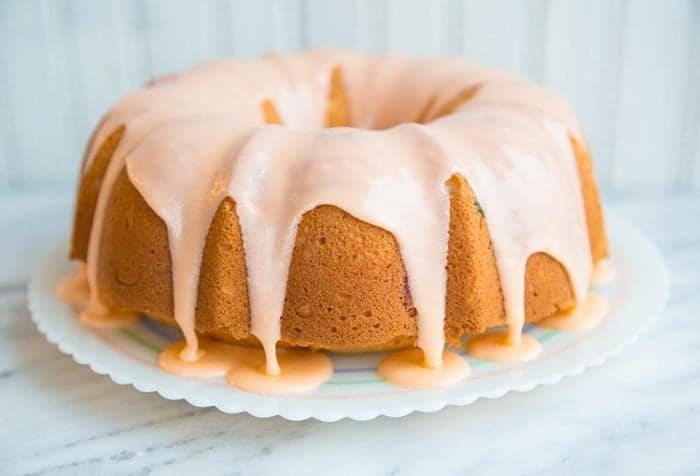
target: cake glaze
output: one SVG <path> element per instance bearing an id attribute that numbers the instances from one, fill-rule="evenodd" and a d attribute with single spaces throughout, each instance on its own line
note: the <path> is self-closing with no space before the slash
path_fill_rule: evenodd
<path id="1" fill-rule="evenodd" d="M 597 327 L 602 320 L 609 312 L 609 305 L 607 301 L 603 296 L 596 292 L 590 292 L 584 302 L 575 308 L 567 311 L 558 313 L 543 319 L 538 322 L 538 326 L 550 329 L 573 332 L 587 331 Z M 606 268 L 601 274 L 608 272 Z"/>
<path id="2" fill-rule="evenodd" d="M 102 121 L 88 147 L 82 178 L 104 167 L 88 235 L 86 272 L 91 300 L 82 319 L 113 313 L 101 300 L 98 277 L 103 227 L 114 189 L 124 171 L 142 198 L 166 226 L 172 273 L 173 316 L 186 338 L 180 359 L 194 362 L 200 355 L 195 319 L 202 258 L 208 233 L 221 203 L 233 198 L 243 240 L 251 332 L 263 345 L 267 374 L 280 374 L 275 347 L 282 337 L 280 323 L 297 231 L 305 212 L 329 205 L 393 234 L 400 250 L 417 327 L 417 346 L 423 351 L 426 367 L 441 367 L 444 346 L 452 195 L 457 187 L 452 178 L 463 177 L 475 195 L 487 225 L 498 274 L 510 344 L 518 345 L 525 320 L 526 267 L 533 254 L 544 253 L 564 266 L 575 302 L 584 301 L 594 261 L 605 255 L 604 236 L 589 243 L 591 226 L 602 236 L 602 222 L 591 224 L 590 201 L 597 207 L 597 197 L 586 197 L 578 154 L 584 141 L 573 113 L 559 97 L 511 75 L 481 68 L 460 59 L 412 60 L 397 56 L 367 57 L 346 52 L 326 51 L 295 55 L 269 55 L 256 62 L 221 62 L 200 66 L 188 72 L 165 77 L 124 98 Z"/>

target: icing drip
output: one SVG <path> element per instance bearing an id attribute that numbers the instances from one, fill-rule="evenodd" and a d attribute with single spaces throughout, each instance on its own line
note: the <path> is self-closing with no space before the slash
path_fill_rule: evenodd
<path id="1" fill-rule="evenodd" d="M 77 267 L 74 273 L 63 279 L 55 291 L 58 298 L 72 305 L 79 307 L 85 307 L 89 302 L 90 292 L 86 276 L 86 269 L 84 263 L 77 263 Z"/>
<path id="2" fill-rule="evenodd" d="M 451 385 L 467 378 L 471 372 L 468 364 L 462 357 L 453 352 L 445 351 L 442 356 L 442 364 L 440 368 L 432 368 L 425 366 L 423 352 L 419 349 L 411 349 L 391 354 L 380 362 L 377 372 L 387 381 L 403 388 L 414 389 L 432 388 Z"/>
<path id="3" fill-rule="evenodd" d="M 88 326 L 96 328 L 109 329 L 125 327 L 137 323 L 140 319 L 139 313 L 123 310 L 114 310 L 104 307 L 99 310 L 92 309 L 91 312 L 85 312 L 81 313 L 79 318 L 81 323 Z"/>
<path id="4" fill-rule="evenodd" d="M 75 272 L 63 279 L 56 289 L 56 294 L 58 298 L 78 309 L 83 309 L 79 316 L 80 322 L 85 325 L 92 327 L 105 329 L 122 327 L 134 324 L 140 319 L 140 314 L 133 312 L 124 310 L 114 311 L 98 303 L 97 305 L 91 305 L 90 300 L 91 295 L 87 277 L 87 270 L 84 263 L 78 263 Z"/>
<path id="5" fill-rule="evenodd" d="M 472 107 L 434 122 L 432 130 L 436 133 L 453 170 L 466 177 L 484 211 L 498 268 L 508 327 L 508 342 L 518 345 L 525 318 L 525 269 L 529 256 L 537 252 L 547 252 L 567 267 L 575 296 L 579 302 L 585 298 L 591 271 L 591 259 L 578 175 L 566 131 L 561 125 L 550 121 L 531 108 L 480 103 L 477 98 L 480 90 L 476 94 Z"/>
<path id="6" fill-rule="evenodd" d="M 528 335 L 520 335 L 516 343 L 512 339 L 510 333 L 497 332 L 483 334 L 472 338 L 467 343 L 467 350 L 471 356 L 479 359 L 503 362 L 527 362 L 535 359 L 541 351 L 541 346 L 537 340 Z"/>
<path id="7" fill-rule="evenodd" d="M 226 159 L 230 154 L 234 154 L 244 134 L 229 122 L 224 120 L 207 118 L 194 120 L 184 119 L 164 124 L 155 130 L 129 154 L 126 166 L 132 182 L 152 209 L 162 218 L 167 227 L 172 265 L 174 312 L 175 319 L 183 333 L 187 344 L 181 356 L 183 360 L 192 361 L 198 358 L 198 346 L 195 331 L 195 310 L 202 253 L 207 233 L 217 207 L 226 196 L 229 171 Z M 194 166 L 197 173 L 181 173 Z"/>
<path id="8" fill-rule="evenodd" d="M 255 393 L 278 395 L 294 394 L 306 392 L 316 387 L 331 377 L 333 373 L 333 366 L 330 358 L 321 353 L 298 349 L 281 349 L 277 357 L 279 360 L 281 371 L 278 375 L 273 376 L 264 371 L 266 365 L 266 357 L 260 353 L 256 354 L 256 358 L 241 362 L 237 365 L 232 366 L 227 376 L 228 382 L 239 389 Z"/>
<path id="9" fill-rule="evenodd" d="M 604 285 L 609 283 L 613 281 L 615 277 L 615 270 L 607 258 L 599 261 L 594 268 L 591 279 L 591 284 L 595 286 L 598 285 Z"/>
<path id="10" fill-rule="evenodd" d="M 161 367 L 171 373 L 187 377 L 214 377 L 227 376 L 228 381 L 239 389 L 256 393 L 282 395 L 299 393 L 311 390 L 331 377 L 333 369 L 330 359 L 321 353 L 295 349 L 283 349 L 278 352 L 282 370 L 279 375 L 271 376 L 264 372 L 266 364 L 265 354 L 261 349 L 223 344 L 200 338 L 200 357 L 192 362 L 179 358 L 185 347 L 184 341 L 176 342 L 164 350 L 159 358 Z"/>
<path id="11" fill-rule="evenodd" d="M 606 299 L 599 294 L 594 292 L 590 292 L 587 297 L 584 303 L 567 312 L 559 313 L 541 320 L 537 322 L 537 326 L 550 329 L 575 332 L 590 330 L 598 326 L 609 310 L 609 305 Z"/>
<path id="12" fill-rule="evenodd" d="M 544 251 L 565 265 L 578 303 L 584 300 L 591 272 L 587 232 L 578 175 L 568 136 L 580 137 L 576 121 L 564 102 L 546 91 L 502 73 L 481 69 L 461 60 L 409 60 L 395 56 L 372 58 L 337 52 L 318 52 L 301 55 L 266 57 L 254 63 L 226 62 L 208 64 L 158 82 L 123 99 L 106 119 L 96 135 L 87 164 L 104 138 L 119 125 L 126 125 L 125 133 L 108 167 L 98 199 L 88 250 L 87 275 L 91 290 L 88 314 L 106 313 L 96 286 L 102 223 L 115 180 L 124 166 L 134 186 L 167 226 L 172 262 L 175 318 L 187 341 L 179 359 L 189 364 L 208 358 L 199 351 L 194 316 L 204 240 L 217 206 L 228 195 L 236 201 L 247 266 L 251 329 L 264 348 L 266 374 L 285 376 L 284 359 L 280 368 L 276 350 L 285 295 L 287 276 L 298 225 L 303 214 L 319 205 L 334 204 L 357 218 L 390 231 L 399 244 L 414 305 L 417 310 L 418 341 L 426 367 L 439 368 L 443 365 L 445 293 L 449 214 L 449 199 L 444 184 L 454 173 L 463 175 L 471 185 L 484 211 L 497 262 L 509 330 L 507 342 L 518 348 L 532 344 L 520 336 L 524 318 L 524 268 L 530 254 Z M 338 85 L 337 71 L 342 71 L 352 126 L 386 129 L 379 131 L 341 127 L 323 129 L 330 88 Z M 471 97 L 451 115 L 437 118 L 442 111 L 453 109 L 455 96 Z M 419 117 L 434 120 L 427 125 L 401 124 Z M 342 98 L 335 89 L 331 98 Z M 285 127 L 263 124 L 281 122 Z"/>

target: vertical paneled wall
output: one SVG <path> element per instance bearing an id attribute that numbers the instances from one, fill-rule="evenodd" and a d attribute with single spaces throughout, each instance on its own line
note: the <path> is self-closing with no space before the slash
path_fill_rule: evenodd
<path id="1" fill-rule="evenodd" d="M 579 114 L 596 157 L 599 178 L 605 187 L 634 188 L 700 188 L 700 2 L 689 0 L 576 0 L 572 1 L 454 0 L 255 0 L 245 1 L 123 0 L 0 0 L 0 191 L 28 186 L 72 184 L 87 135 L 104 110 L 122 94 L 156 75 L 186 67 L 203 59 L 230 56 L 253 57 L 269 50 L 294 51 L 310 47 L 349 47 L 371 52 L 392 50 L 417 55 L 463 55 L 488 65 L 514 69 L 567 96 Z"/>

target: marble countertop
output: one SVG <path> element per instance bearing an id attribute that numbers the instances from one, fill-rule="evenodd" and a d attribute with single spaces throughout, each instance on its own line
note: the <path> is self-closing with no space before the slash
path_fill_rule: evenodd
<path id="1" fill-rule="evenodd" d="M 641 227 L 659 246 L 669 268 L 672 284 L 668 307 L 660 320 L 633 346 L 603 366 L 557 384 L 492 400 L 481 400 L 465 407 L 450 407 L 436 414 L 415 414 L 399 419 L 381 418 L 368 422 L 290 422 L 277 418 L 259 419 L 246 415 L 226 415 L 215 409 L 197 409 L 182 401 L 168 401 L 155 394 L 145 394 L 95 374 L 58 351 L 39 334 L 29 317 L 26 300 L 26 279 L 39 252 L 67 232 L 71 194 L 64 190 L 40 190 L 0 196 L 0 381 L 0 474 L 188 474 L 310 474 L 635 474 L 700 474 L 700 193 L 618 194 L 606 197 L 607 205 Z"/>

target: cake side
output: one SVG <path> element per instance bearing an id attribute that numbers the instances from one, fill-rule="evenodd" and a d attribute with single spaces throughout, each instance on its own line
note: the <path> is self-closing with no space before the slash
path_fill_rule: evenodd
<path id="1" fill-rule="evenodd" d="M 321 206 L 305 214 L 300 225 L 289 274 L 284 313 L 282 317 L 282 342 L 291 345 L 354 352 L 404 347 L 415 344 L 416 331 L 415 314 L 406 285 L 406 275 L 397 244 L 390 233 L 353 217 L 336 207 Z M 173 325 L 171 266 L 166 227 L 133 187 L 125 170 L 116 183 L 107 209 L 101 246 L 98 288 L 102 299 L 113 308 L 140 311 Z M 450 182 L 459 184 L 451 198 L 451 230 L 449 243 L 447 309 L 445 329 L 447 340 L 455 343 L 463 333 L 475 334 L 506 322 L 496 266 L 485 221 L 465 180 L 456 176 Z M 233 201 L 228 198 L 218 209 L 207 237 L 202 266 L 196 312 L 197 331 L 203 335 L 234 341 L 255 341 L 250 335 L 243 244 Z M 528 260 L 526 275 L 526 320 L 532 323 L 575 304 L 566 272 L 560 263 L 544 253 L 537 253 Z"/>
<path id="2" fill-rule="evenodd" d="M 69 254 L 70 259 L 79 260 L 83 262 L 87 261 L 88 245 L 92 224 L 103 179 L 110 161 L 124 134 L 126 128 L 122 125 L 111 132 L 98 148 L 94 158 L 87 168 L 82 174 L 80 178 L 74 212 L 74 221 Z M 95 139 L 96 131 L 92 137 L 90 143 Z M 97 128 L 101 127 L 101 123 Z"/>
<path id="3" fill-rule="evenodd" d="M 580 181 L 587 227 L 592 258 L 594 263 L 608 256 L 608 246 L 602 209 L 598 187 L 593 167 L 591 156 L 586 146 L 571 136 L 570 141 L 575 157 Z"/>

